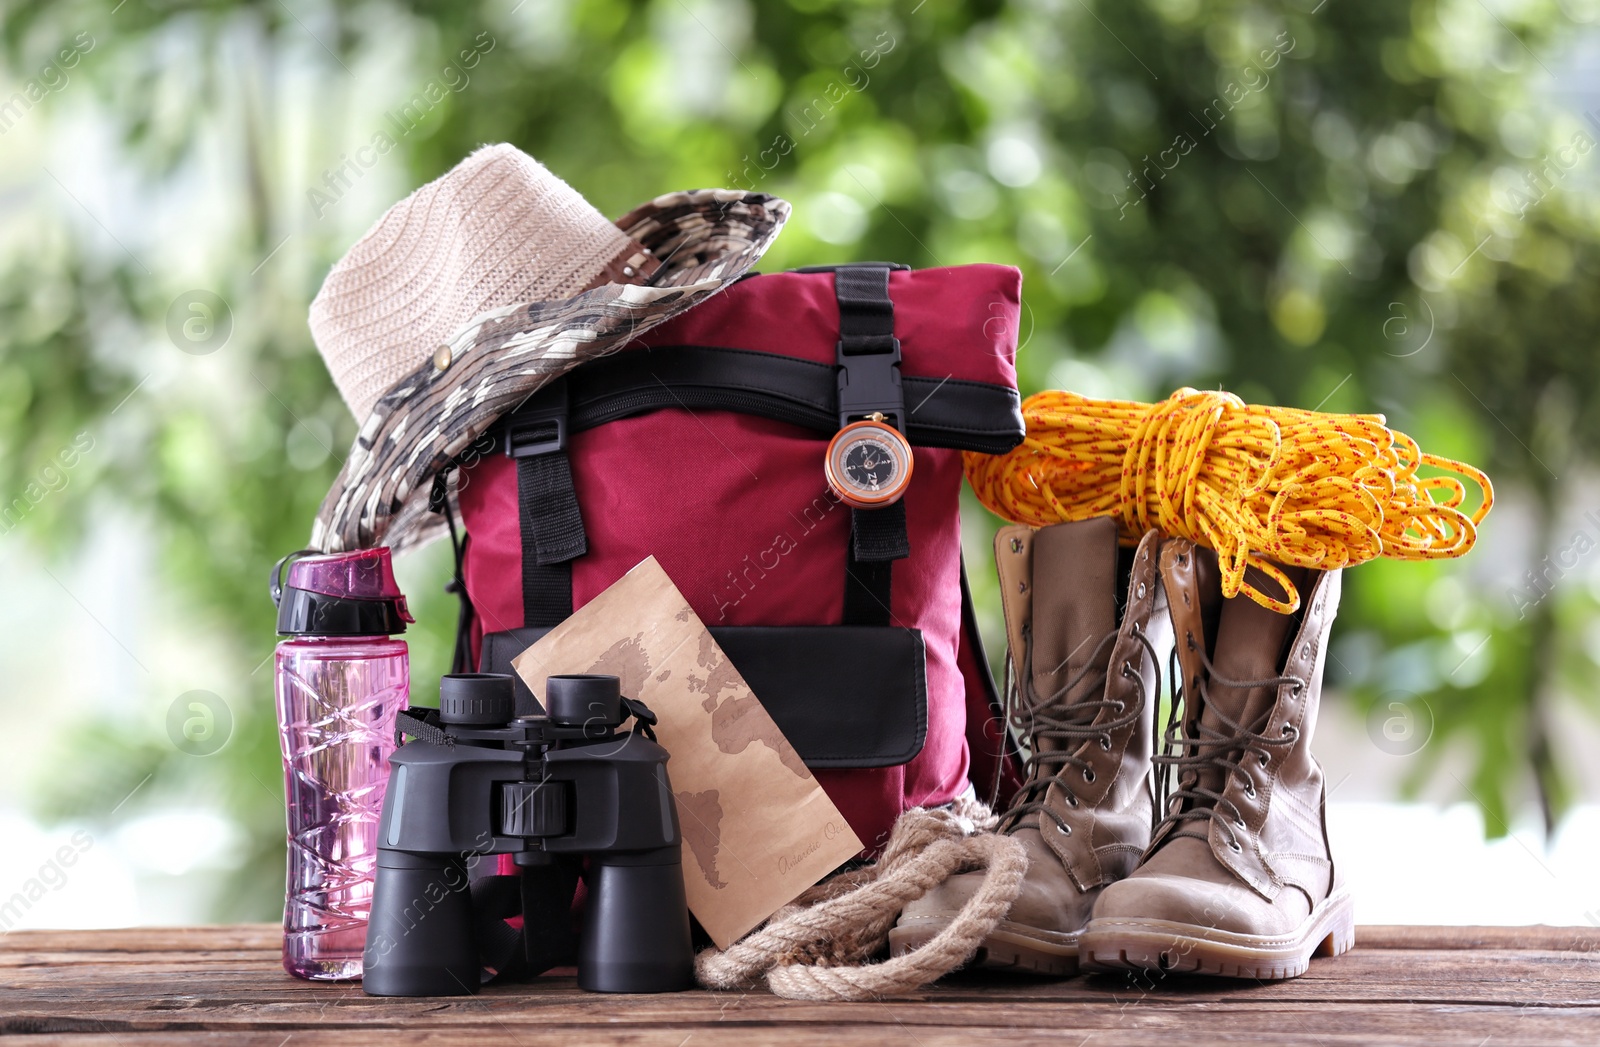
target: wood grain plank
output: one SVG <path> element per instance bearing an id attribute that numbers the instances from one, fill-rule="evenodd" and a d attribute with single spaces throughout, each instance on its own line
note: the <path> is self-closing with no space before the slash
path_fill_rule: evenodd
<path id="1" fill-rule="evenodd" d="M 1323 1011 L 1296 1013 L 1265 1009 L 1252 1015 L 1194 1015 L 1172 1010 L 1141 1015 L 1137 1021 L 1063 1008 L 1051 1028 L 1014 1028 L 991 1008 L 987 1018 L 938 1027 L 864 1023 L 845 1017 L 827 1026 L 779 1026 L 732 1021 L 708 1024 L 665 1024 L 616 1028 L 558 1022 L 510 1022 L 489 1026 L 430 1025 L 397 1030 L 372 1026 L 286 1025 L 271 1029 L 210 1031 L 173 1028 L 149 1030 L 103 1027 L 59 1028 L 56 1042 L 95 1044 L 122 1043 L 247 1043 L 276 1047 L 305 1042 L 330 1045 L 383 1043 L 567 1045 L 600 1042 L 677 1047 L 711 1045 L 850 1043 L 928 1047 L 959 1044 L 1048 1044 L 1113 1043 L 1123 1047 L 1264 1042 L 1292 1045 L 1442 1044 L 1547 1045 L 1592 1044 L 1598 1015 L 1588 1015 L 1586 1020 L 1514 1013 L 1474 1014 L 1469 1026 L 1447 1011 L 1340 1015 Z"/>
<path id="2" fill-rule="evenodd" d="M 88 930 L 16 930 L 0 936 L 0 955 L 14 951 L 51 951 L 81 953 L 86 960 L 101 953 L 132 952 L 142 953 L 185 952 L 201 947 L 217 950 L 256 950 L 277 953 L 281 950 L 282 928 L 275 924 L 240 924 L 191 927 L 134 927 Z"/>
<path id="3" fill-rule="evenodd" d="M 909 999 L 958 1002 L 1003 998 L 1010 1002 L 1128 1002 L 1161 995 L 1193 1003 L 1267 999 L 1312 1002 L 1387 1000 L 1426 1002 L 1501 1002 L 1514 993 L 1519 1002 L 1559 1006 L 1585 1006 L 1600 1003 L 1600 965 L 1593 956 L 1525 951 L 1435 952 L 1361 949 L 1337 960 L 1318 961 L 1302 979 L 1268 985 L 1217 979 L 1164 978 L 1159 975 L 1098 975 L 1061 981 L 1022 979 L 976 974 L 959 975 Z M 18 954 L 29 962 L 0 968 L 0 987 L 40 999 L 79 997 L 141 999 L 153 993 L 182 995 L 189 984 L 201 984 L 212 998 L 239 1005 L 262 1001 L 325 1006 L 328 999 L 365 999 L 356 984 L 312 984 L 290 978 L 276 966 L 276 954 L 204 952 L 176 960 L 161 954 L 143 961 L 123 955 L 99 964 L 56 964 L 59 953 Z M 601 1008 L 606 997 L 577 992 L 570 978 L 545 977 L 530 986 L 493 986 L 489 994 L 510 993 L 533 1000 L 564 999 L 569 1006 Z M 686 993 L 651 998 L 651 1009 L 689 1007 L 698 999 L 723 995 Z M 415 1001 L 373 1001 L 379 1006 L 404 1009 Z"/>
<path id="4" fill-rule="evenodd" d="M 276 953 L 281 945 L 280 928 L 274 923 L 191 927 L 134 927 L 97 930 L 16 930 L 0 936 L 0 955 L 15 950 L 39 950 L 75 952 L 91 955 L 102 952 L 186 952 L 202 941 L 211 949 L 265 950 Z M 1470 949 L 1487 948 L 1568 951 L 1600 951 L 1600 927 L 1510 926 L 1450 926 L 1362 925 L 1356 932 L 1359 946 L 1386 949 Z"/>
<path id="5" fill-rule="evenodd" d="M 1600 1044 L 1600 944 L 1595 931 L 1579 928 L 1362 928 L 1355 951 L 1335 961 L 1318 961 L 1302 979 L 1267 985 L 1205 979 L 1094 976 L 1053 982 L 964 973 L 912 996 L 865 1004 L 824 1004 L 782 1000 L 763 990 L 620 997 L 582 993 L 568 973 L 524 985 L 493 985 L 477 998 L 386 1000 L 366 997 L 356 984 L 313 984 L 290 978 L 279 967 L 279 929 L 271 924 L 204 928 L 140 928 L 98 932 L 18 932 L 0 937 L 0 1033 L 30 1034 L 29 1043 L 120 1044 L 201 1044 L 372 1043 L 456 1045 L 612 1042 L 655 1045 L 854 1043 L 932 1047 L 961 1043 L 1140 1044 L 1269 1042 L 1295 1046 L 1381 1043 L 1584 1044 Z"/>
<path id="6" fill-rule="evenodd" d="M 1357 927 L 1357 945 L 1388 949 L 1464 950 L 1491 949 L 1525 949 L 1543 951 L 1573 951 L 1600 954 L 1600 926 L 1561 927 L 1546 925 L 1518 926 L 1420 926 L 1373 925 Z"/>

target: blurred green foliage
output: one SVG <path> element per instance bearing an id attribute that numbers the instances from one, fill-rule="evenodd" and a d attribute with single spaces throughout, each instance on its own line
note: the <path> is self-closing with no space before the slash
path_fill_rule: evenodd
<path id="1" fill-rule="evenodd" d="M 263 582 L 273 560 L 297 547 L 355 429 L 311 345 L 303 318 L 325 270 L 388 204 L 486 141 L 509 141 L 534 154 L 611 215 L 667 189 L 728 184 L 774 192 L 795 203 L 795 217 L 763 267 L 885 257 L 923 266 L 1002 261 L 1025 271 L 1022 385 L 1150 399 L 1184 384 L 1225 387 L 1253 400 L 1338 410 L 1381 410 L 1430 449 L 1482 463 L 1533 507 L 1534 561 L 1558 548 L 1559 481 L 1593 461 L 1600 366 L 1593 351 L 1600 216 L 1591 186 L 1595 126 L 1557 103 L 1562 43 L 1600 12 L 1595 2 L 1481 4 L 1473 0 L 1037 0 L 1014 3 L 650 0 L 419 2 L 11 0 L 1 5 L 7 101 L 85 32 L 94 43 L 18 114 L 1 109 L 0 182 L 0 492 L 19 492 L 78 431 L 94 432 L 101 450 L 83 468 L 93 496 L 41 500 L 18 528 L 56 562 L 80 549 L 95 515 L 130 514 L 159 536 L 164 573 L 230 659 L 237 736 L 219 759 L 195 760 L 173 750 L 154 715 L 74 731 L 70 748 L 97 772 L 38 799 L 47 814 L 75 817 L 151 774 L 137 805 L 204 790 L 248 827 L 251 871 L 219 915 L 271 917 L 279 900 L 282 836 L 266 655 L 274 639 Z M 1551 820 L 1571 798 L 1568 778 L 1548 739 L 1546 702 L 1558 687 L 1596 703 L 1583 641 L 1595 599 L 1572 585 L 1526 606 L 1468 580 L 1462 564 L 1380 564 L 1351 572 L 1334 680 L 1369 708 L 1402 697 L 1433 710 L 1437 739 L 1465 743 L 1475 772 L 1462 784 L 1498 833 L 1532 779 Z M 424 682 L 445 666 L 454 610 L 438 592 L 447 560 L 436 547 L 415 567 L 414 678 Z M 174 299 L 200 287 L 228 302 L 232 333 L 218 352 L 189 356 L 168 332 Z M 1448 746 L 1432 744 L 1412 766 L 1419 788 Z M 362 152 L 380 131 L 400 128 L 393 151 Z"/>

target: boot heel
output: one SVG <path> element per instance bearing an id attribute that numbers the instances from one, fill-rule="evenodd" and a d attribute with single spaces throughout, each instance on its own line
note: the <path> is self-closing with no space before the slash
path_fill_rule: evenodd
<path id="1" fill-rule="evenodd" d="M 1319 957 L 1333 957 L 1341 955 L 1351 950 L 1355 943 L 1355 928 L 1353 914 L 1353 906 L 1347 895 L 1335 901 L 1336 910 L 1330 917 L 1327 933 L 1315 950 L 1313 955 Z"/>

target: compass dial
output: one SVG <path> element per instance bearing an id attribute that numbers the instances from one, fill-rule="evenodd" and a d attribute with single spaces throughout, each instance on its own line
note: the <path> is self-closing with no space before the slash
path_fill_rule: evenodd
<path id="1" fill-rule="evenodd" d="M 897 473 L 894 454 L 885 442 L 870 438 L 866 438 L 852 444 L 846 451 L 844 458 L 844 474 L 853 485 L 876 492 L 884 489 Z"/>
<path id="2" fill-rule="evenodd" d="M 850 424 L 838 432 L 829 446 L 825 470 L 830 487 L 844 502 L 855 507 L 868 508 L 891 504 L 902 496 L 910 478 L 912 467 L 911 447 L 896 429 L 881 421 L 867 420 Z"/>

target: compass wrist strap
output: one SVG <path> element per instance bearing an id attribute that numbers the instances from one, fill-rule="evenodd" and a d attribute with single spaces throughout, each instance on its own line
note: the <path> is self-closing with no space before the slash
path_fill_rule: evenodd
<path id="1" fill-rule="evenodd" d="M 870 510 L 852 509 L 851 543 L 847 559 L 844 610 L 841 625 L 889 625 L 893 622 L 891 609 L 893 561 L 909 555 L 904 502 L 900 500 L 884 508 Z"/>
<path id="2" fill-rule="evenodd" d="M 852 510 L 851 560 L 858 563 L 890 562 L 910 556 L 904 500 L 902 499 L 881 508 Z"/>

